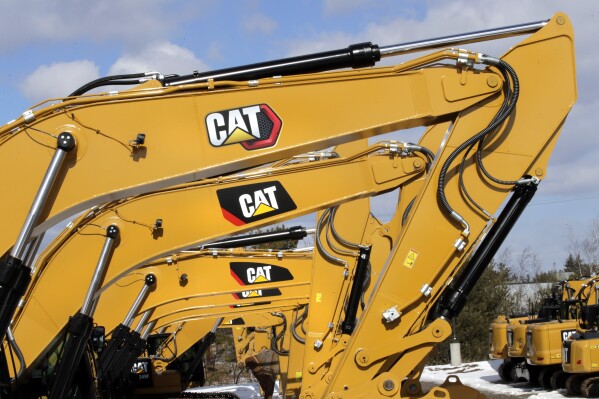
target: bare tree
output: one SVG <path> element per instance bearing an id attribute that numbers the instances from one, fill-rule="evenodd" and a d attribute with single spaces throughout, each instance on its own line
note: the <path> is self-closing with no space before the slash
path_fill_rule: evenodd
<path id="1" fill-rule="evenodd" d="M 581 247 L 582 253 L 586 261 L 589 265 L 593 273 L 596 273 L 599 266 L 599 216 L 593 220 L 588 228 L 584 237 L 581 241 Z"/>

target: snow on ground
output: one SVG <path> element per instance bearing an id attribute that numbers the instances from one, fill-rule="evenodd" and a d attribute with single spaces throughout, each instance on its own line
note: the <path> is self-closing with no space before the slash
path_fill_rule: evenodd
<path id="1" fill-rule="evenodd" d="M 227 386 L 218 386 L 195 388 L 189 389 L 185 392 L 199 392 L 203 393 L 214 392 L 230 392 L 234 393 L 241 399 L 262 399 L 263 397 L 260 392 L 259 384 L 255 383 L 250 383 L 246 384 L 243 384 Z M 276 393 L 278 390 L 278 381 L 275 388 L 275 394 L 273 395 L 273 399 L 282 399 L 282 396 L 280 396 Z"/>
<path id="2" fill-rule="evenodd" d="M 469 363 L 465 363 L 459 366 L 444 365 L 438 366 L 426 366 L 420 379 L 423 382 L 431 382 L 437 385 L 442 384 L 449 375 L 456 375 L 463 384 L 476 389 L 485 394 L 499 394 L 505 397 L 517 397 L 533 399 L 566 399 L 566 390 L 547 391 L 537 387 L 532 387 L 526 382 L 508 384 L 504 383 L 498 375 L 497 369 L 503 360 L 492 360 L 483 362 Z M 570 395 L 569 399 L 575 398 Z"/>
<path id="3" fill-rule="evenodd" d="M 516 399 L 566 399 L 565 390 L 551 391 L 549 392 L 537 387 L 532 387 L 526 382 L 507 384 L 502 381 L 496 371 L 502 361 L 497 360 L 472 363 L 465 363 L 459 366 L 446 365 L 425 367 L 421 379 L 424 384 L 429 383 L 436 385 L 442 384 L 449 375 L 456 375 L 463 384 L 476 389 L 490 396 L 498 395 L 504 398 L 512 397 Z M 187 392 L 209 392 L 220 391 L 233 392 L 238 395 L 240 399 L 261 399 L 260 390 L 258 384 L 242 384 L 224 387 L 207 387 L 191 389 Z M 276 392 L 272 399 L 283 399 Z M 277 384 L 275 392 L 279 389 Z M 577 397 L 567 397 L 573 399 Z"/>

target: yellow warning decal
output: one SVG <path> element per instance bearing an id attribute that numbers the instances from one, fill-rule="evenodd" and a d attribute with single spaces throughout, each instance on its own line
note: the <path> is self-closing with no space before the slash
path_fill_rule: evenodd
<path id="1" fill-rule="evenodd" d="M 406 257 L 403 264 L 405 267 L 412 268 L 418 256 L 418 252 L 412 249 L 410 249 L 407 256 Z"/>
<path id="2" fill-rule="evenodd" d="M 316 302 L 318 303 L 322 302 L 322 293 L 316 293 Z"/>

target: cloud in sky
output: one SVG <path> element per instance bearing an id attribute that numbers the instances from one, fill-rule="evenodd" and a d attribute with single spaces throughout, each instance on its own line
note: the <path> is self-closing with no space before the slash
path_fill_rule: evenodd
<path id="1" fill-rule="evenodd" d="M 142 0 L 106 0 L 95 2 L 89 2 L 78 0 L 46 1 L 27 0 L 5 0 L 0 3 L 0 15 L 4 16 L 0 25 L 0 50 L 16 49 L 24 45 L 68 41 L 87 41 L 98 42 L 111 40 L 126 44 L 138 43 L 165 37 L 174 33 L 182 22 L 208 13 L 214 0 L 182 1 L 154 0 L 150 1 Z"/>
<path id="2" fill-rule="evenodd" d="M 277 29 L 279 25 L 277 21 L 263 14 L 257 13 L 247 16 L 243 21 L 243 27 L 246 31 L 250 33 L 271 34 Z"/>
<path id="3" fill-rule="evenodd" d="M 21 89 L 24 94 L 33 104 L 50 98 L 65 97 L 84 84 L 99 77 L 99 68 L 94 62 L 87 60 L 81 60 L 69 62 L 58 62 L 47 65 L 41 65 L 22 82 Z"/>
<path id="4" fill-rule="evenodd" d="M 207 65 L 196 57 L 192 51 L 167 41 L 163 41 L 150 44 L 134 52 L 129 52 L 123 55 L 110 67 L 109 74 L 123 74 L 153 71 L 157 71 L 166 74 L 178 73 L 179 74 L 189 74 L 196 70 L 202 71 L 207 69 Z"/>
<path id="5" fill-rule="evenodd" d="M 443 0 L 382 0 L 377 2 L 328 0 L 317 4 L 313 2 L 291 2 L 282 7 L 276 1 L 260 0 L 232 4 L 213 0 L 190 1 L 146 0 L 87 2 L 72 0 L 39 2 L 34 0 L 7 0 L 0 2 L 0 51 L 5 57 L 0 69 L 0 82 L 7 91 L 0 98 L 0 108 L 6 113 L 5 120 L 11 119 L 31 103 L 50 97 L 65 95 L 89 80 L 111 74 L 157 70 L 163 73 L 187 74 L 195 70 L 216 69 L 302 54 L 344 48 L 353 43 L 371 41 L 382 46 L 546 19 L 558 11 L 565 11 L 572 20 L 576 32 L 577 70 L 579 85 L 579 99 L 566 123 L 550 162 L 547 175 L 534 201 L 550 197 L 595 195 L 599 190 L 596 177 L 599 173 L 599 136 L 594 131 L 599 122 L 599 80 L 595 72 L 599 54 L 594 38 L 599 10 L 596 0 L 524 2 L 520 0 L 489 1 Z M 530 245 L 531 237 L 544 236 L 561 221 L 552 219 L 543 220 L 542 230 L 532 230 L 536 222 L 529 219 L 524 230 L 512 232 L 523 245 Z M 538 207 L 555 210 L 554 214 L 567 215 L 570 223 L 582 220 L 580 203 L 575 207 L 562 207 L 558 202 Z M 507 42 L 466 45 L 472 49 L 499 55 L 520 37 Z M 386 59 L 380 64 L 399 63 L 407 58 L 400 57 L 393 60 Z M 561 248 L 557 238 L 549 246 L 555 251 Z M 544 216 L 541 211 L 531 214 Z"/>

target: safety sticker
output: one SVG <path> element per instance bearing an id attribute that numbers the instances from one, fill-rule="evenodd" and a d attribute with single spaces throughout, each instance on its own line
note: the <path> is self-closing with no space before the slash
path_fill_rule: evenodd
<path id="1" fill-rule="evenodd" d="M 405 267 L 412 268 L 418 256 L 418 252 L 412 249 L 410 249 L 405 259 L 403 264 Z"/>

